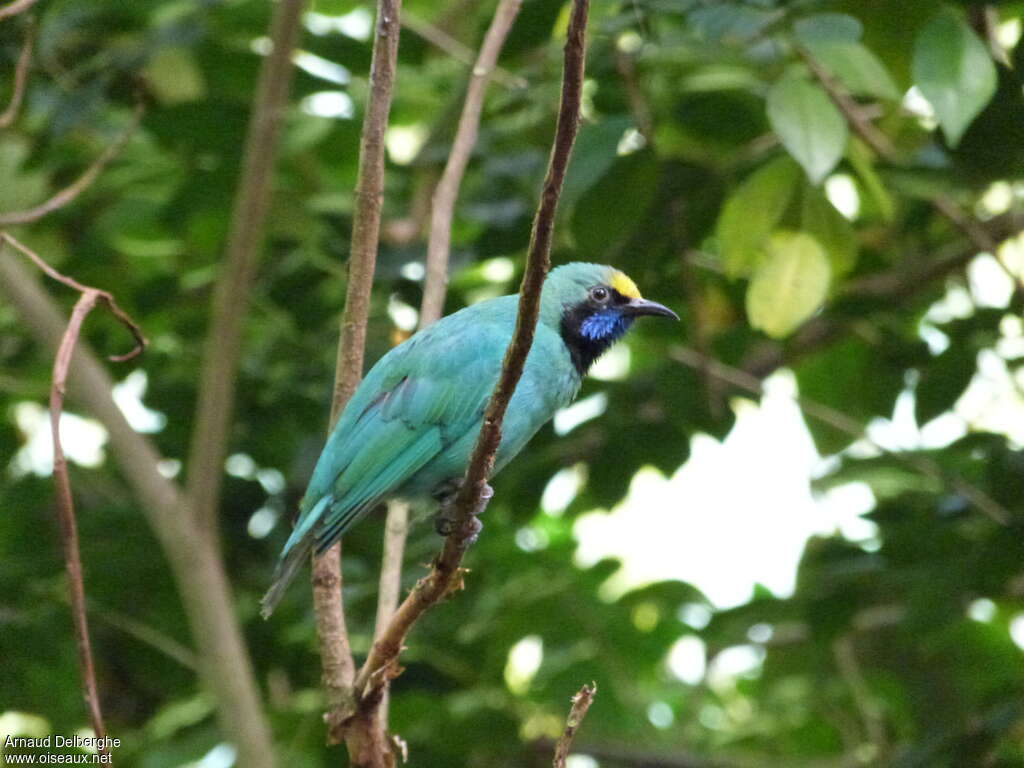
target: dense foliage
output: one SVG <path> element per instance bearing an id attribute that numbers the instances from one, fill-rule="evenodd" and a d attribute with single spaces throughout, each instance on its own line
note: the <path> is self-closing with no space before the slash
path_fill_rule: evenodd
<path id="1" fill-rule="evenodd" d="M 409 743 L 411 766 L 546 765 L 572 692 L 593 679 L 600 689 L 577 746 L 601 765 L 1024 766 L 1024 660 L 1010 633 L 1024 633 L 1024 453 L 1020 447 L 1023 256 L 1002 242 L 1017 233 L 1024 185 L 1023 3 L 990 5 L 922 0 L 595 1 L 592 11 L 584 122 L 562 201 L 554 259 L 611 262 L 684 318 L 681 325 L 646 323 L 633 334 L 628 376 L 587 382 L 581 396 L 604 393 L 607 409 L 560 437 L 549 428 L 498 478 L 484 533 L 470 554 L 468 588 L 417 626 L 392 698 L 390 726 Z M 73 179 L 126 125 L 138 92 L 148 105 L 141 127 L 115 161 L 75 203 L 12 233 L 78 281 L 111 289 L 153 342 L 142 360 L 146 407 L 163 414 L 151 437 L 175 473 L 188 452 L 211 289 L 224 248 L 248 113 L 272 7 L 261 0 L 44 0 L 36 6 L 35 52 L 22 116 L 0 135 L 0 212 L 31 207 Z M 220 541 L 284 766 L 344 765 L 343 749 L 323 747 L 320 670 L 309 590 L 298 584 L 270 623 L 258 619 L 257 605 L 325 431 L 345 277 L 372 8 L 352 0 L 323 0 L 307 20 L 274 185 L 268 239 L 248 320 L 220 519 Z M 686 462 L 695 433 L 724 439 L 734 424 L 734 396 L 754 398 L 748 377 L 792 370 L 818 451 L 836 456 L 818 489 L 862 481 L 874 491 L 873 536 L 854 542 L 837 533 L 809 541 L 792 596 L 759 589 L 745 606 L 714 611 L 699 590 L 677 580 L 651 584 L 612 599 L 601 588 L 619 564 L 574 565 L 576 517 L 618 504 L 643 465 L 671 474 Z M 114 461 L 73 467 L 99 680 L 119 765 L 158 768 L 195 762 L 223 741 L 208 697 L 191 667 L 189 626 L 159 547 Z M 85 726 L 50 480 L 19 465 L 34 402 L 45 408 L 52 359 L 6 300 L 0 304 L 0 711 L 24 713 L 0 726 L 67 734 Z M 557 107 L 566 7 L 550 0 L 526 0 L 501 60 L 457 209 L 447 310 L 516 288 Z M 383 228 L 367 357 L 372 362 L 409 329 L 396 327 L 419 301 L 429 196 L 445 159 L 467 82 L 467 65 L 416 32 L 431 26 L 475 50 L 495 3 L 408 1 L 400 52 Z M 975 409 L 963 436 L 894 451 L 857 441 L 865 425 L 910 398 L 919 426 L 945 417 L 984 378 L 1010 381 L 1008 401 Z M 382 526 L 369 519 L 345 540 L 346 610 L 358 654 L 370 646 Z M 741 645 L 761 660 L 747 675 L 680 681 L 666 661 L 682 637 L 699 637 L 710 660 Z M 581 466 L 587 479 L 561 515 L 541 512 L 541 494 L 556 471 Z M 28 14 L 0 21 L 0 94 L 9 94 Z M 543 640 L 543 662 L 529 680 L 506 675 L 510 649 L 531 635 Z M 410 585 L 438 545 L 429 524 L 411 536 L 405 578 Z M 123 351 L 123 330 L 97 315 L 87 326 L 88 342 L 103 353 Z M 785 506 L 766 496 L 751 516 L 785 516 Z M 69 310 L 75 296 L 52 282 L 45 287 Z M 714 502 L 678 514 L 715 516 Z M 1007 285 L 995 302 L 978 285 Z"/>

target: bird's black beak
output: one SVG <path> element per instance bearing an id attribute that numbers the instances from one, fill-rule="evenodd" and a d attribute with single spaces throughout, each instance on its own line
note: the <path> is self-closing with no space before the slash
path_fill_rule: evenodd
<path id="1" fill-rule="evenodd" d="M 650 316 L 661 316 L 679 320 L 678 315 L 670 309 L 659 303 L 641 298 L 637 298 L 631 300 L 622 307 L 623 315 L 634 317 L 649 315 Z"/>

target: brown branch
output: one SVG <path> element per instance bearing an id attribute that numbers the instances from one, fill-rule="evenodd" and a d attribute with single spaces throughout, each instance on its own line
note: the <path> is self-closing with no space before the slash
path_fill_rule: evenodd
<path id="1" fill-rule="evenodd" d="M 110 449 L 137 498 L 169 561 L 190 625 L 205 684 L 214 697 L 224 734 L 239 750 L 238 763 L 253 768 L 274 768 L 274 759 L 269 728 L 264 716 L 250 659 L 235 616 L 235 606 L 222 562 L 215 549 L 197 527 L 179 487 L 159 472 L 160 456 L 152 442 L 131 427 L 111 396 L 114 382 L 86 341 L 77 344 L 73 360 L 75 374 L 68 383 L 69 393 L 108 429 Z M 66 321 L 58 305 L 41 289 L 28 269 L 13 259 L 0 259 L 0 288 L 21 316 L 26 329 L 42 343 L 56 352 L 65 331 Z"/>
<path id="2" fill-rule="evenodd" d="M 1000 525 L 1009 525 L 1013 518 L 1009 510 L 979 488 L 954 475 L 947 475 L 937 463 L 927 457 L 891 452 L 866 435 L 866 425 L 827 405 L 806 397 L 798 395 L 793 398 L 805 414 L 854 439 L 863 439 L 873 448 L 902 462 L 921 474 L 946 486 L 960 494 L 981 512 Z M 676 345 L 670 351 L 671 358 L 696 370 L 704 370 L 719 379 L 759 397 L 764 394 L 763 384 L 761 380 L 747 371 L 732 367 L 690 348 Z"/>
<path id="3" fill-rule="evenodd" d="M 0 8 L 0 20 L 14 16 L 27 10 L 39 0 L 14 0 L 9 4 Z"/>
<path id="4" fill-rule="evenodd" d="M 384 141 L 392 98 L 400 30 L 401 0 L 378 0 L 370 77 L 370 89 L 362 128 L 345 308 L 341 318 L 336 372 L 329 428 L 333 428 L 345 405 L 355 391 L 362 377 L 367 322 L 379 239 L 384 182 L 385 150 Z M 340 542 L 313 562 L 314 597 L 327 703 L 328 743 L 336 743 L 345 738 L 353 765 L 380 765 L 386 753 L 382 730 L 377 723 L 361 719 L 345 729 L 353 709 L 352 685 L 355 673 L 341 597 Z"/>
<path id="5" fill-rule="evenodd" d="M 861 719 L 864 732 L 868 742 L 875 750 L 873 757 L 880 762 L 884 760 L 887 750 L 885 721 L 882 710 L 871 692 L 858 660 L 853 640 L 850 635 L 841 635 L 835 639 L 832 645 L 833 656 L 841 678 L 848 688 L 852 699 Z"/>
<path id="6" fill-rule="evenodd" d="M 274 162 L 293 72 L 292 55 L 298 41 L 305 0 L 285 0 L 276 5 L 271 27 L 272 50 L 262 63 L 248 128 L 240 176 L 232 212 L 224 265 L 220 270 L 214 293 L 211 324 L 206 337 L 192 437 L 186 465 L 188 474 L 187 491 L 193 511 L 199 521 L 216 539 L 218 506 L 235 400 L 235 387 L 242 344 L 242 336 L 253 284 L 263 247 L 266 215 L 270 204 Z"/>
<path id="7" fill-rule="evenodd" d="M 26 27 L 23 44 L 15 68 L 13 87 L 11 97 L 8 105 L 0 116 L 0 129 L 4 129 L 12 125 L 17 118 L 24 95 L 32 58 L 35 29 L 34 21 L 30 20 Z"/>
<path id="8" fill-rule="evenodd" d="M 84 314 L 88 313 L 97 301 L 104 303 L 117 320 L 129 330 L 135 342 L 133 349 L 123 355 L 113 355 L 107 358 L 113 362 L 126 362 L 141 354 L 148 343 L 139 326 L 123 311 L 109 292 L 84 285 L 57 271 L 43 259 L 8 233 L 0 231 L 0 243 L 5 242 L 28 258 L 49 277 L 79 292 L 84 296 L 95 294 L 90 307 Z M 73 351 L 77 337 L 76 333 L 75 341 L 70 344 Z"/>
<path id="9" fill-rule="evenodd" d="M 486 34 L 472 71 L 453 144 L 440 180 L 433 194 L 424 290 L 420 312 L 420 329 L 441 318 L 445 298 L 452 223 L 457 196 L 473 149 L 476 143 L 485 92 L 501 50 L 521 7 L 522 0 L 501 0 Z"/>
<path id="10" fill-rule="evenodd" d="M 187 669 L 198 672 L 200 665 L 195 653 L 188 647 L 151 626 L 138 621 L 129 616 L 106 608 L 102 608 L 93 603 L 88 606 L 89 613 L 100 621 L 151 647 Z"/>
<path id="11" fill-rule="evenodd" d="M 578 693 L 572 699 L 572 705 L 563 731 L 555 747 L 553 763 L 553 768 L 565 768 L 573 740 L 587 713 L 593 701 L 597 688 L 596 683 L 582 686 Z"/>
<path id="12" fill-rule="evenodd" d="M 853 131 L 873 150 L 881 157 L 890 161 L 896 160 L 897 152 L 894 146 L 887 136 L 876 128 L 860 105 L 851 95 L 806 48 L 797 45 L 796 50 L 835 105 L 840 111 Z"/>
<path id="13" fill-rule="evenodd" d="M 0 213 L 0 226 L 22 225 L 32 223 L 72 202 L 95 181 L 108 164 L 116 157 L 127 143 L 139 124 L 144 110 L 140 102 L 134 108 L 132 119 L 128 126 L 115 141 L 104 150 L 79 178 L 39 205 L 27 210 L 4 213 Z"/>
<path id="14" fill-rule="evenodd" d="M 442 316 L 447 288 L 452 221 L 459 189 L 477 138 L 485 91 L 502 47 L 521 6 L 521 0 L 501 0 L 487 32 L 473 68 L 457 130 L 445 168 L 433 194 L 425 280 L 419 318 L 420 331 Z M 399 603 L 404 547 L 408 529 L 408 506 L 401 502 L 392 502 L 388 506 L 375 628 L 375 638 L 380 636 L 396 610 Z M 380 708 L 381 729 L 387 731 L 389 690 L 385 681 Z"/>
<path id="15" fill-rule="evenodd" d="M 645 140 L 648 147 L 653 147 L 654 129 L 653 116 L 650 104 L 640 84 L 636 66 L 636 57 L 631 53 L 625 51 L 615 45 L 615 65 L 625 87 L 628 100 L 637 130 Z"/>
<path id="16" fill-rule="evenodd" d="M 355 688 L 363 706 L 374 707 L 374 699 L 384 681 L 398 674 L 398 659 L 405 637 L 422 614 L 448 594 L 460 587 L 463 570 L 460 564 L 467 545 L 468 522 L 474 510 L 479 508 L 501 435 L 501 423 L 531 346 L 539 309 L 541 290 L 549 267 L 551 239 L 560 190 L 577 131 L 583 78 L 588 0 L 574 0 L 567 34 L 561 103 L 549 165 L 532 230 L 525 272 L 519 295 L 519 307 L 514 335 L 505 356 L 500 377 L 485 413 L 483 425 L 457 498 L 454 533 L 448 537 L 429 574 L 419 581 L 398 609 L 385 631 L 378 637 L 356 679 Z"/>
<path id="17" fill-rule="evenodd" d="M 60 422 L 71 361 L 85 319 L 98 303 L 104 303 L 129 330 L 137 342 L 136 350 L 118 359 L 127 360 L 141 352 L 145 342 L 137 325 L 118 308 L 111 294 L 96 288 L 84 286 L 52 269 L 38 256 L 5 233 L 0 233 L 0 238 L 31 258 L 33 262 L 43 265 L 47 274 L 81 291 L 55 356 L 50 396 L 50 417 L 53 446 L 53 471 L 64 556 L 84 696 L 95 736 L 100 740 L 97 749 L 110 763 L 110 751 L 104 742 L 106 733 L 96 679 L 86 611 L 86 599 L 73 497 L 67 463 L 60 436 Z"/>
<path id="18" fill-rule="evenodd" d="M 384 534 L 381 570 L 379 580 L 377 611 L 375 621 L 375 639 L 382 633 L 396 610 L 400 599 L 401 585 L 405 546 L 409 525 L 409 504 L 400 500 L 393 500 L 388 503 Z M 386 733 L 388 729 L 389 701 L 389 691 L 386 685 L 382 693 L 379 718 L 382 730 Z"/>
<path id="19" fill-rule="evenodd" d="M 409 13 L 404 13 L 402 20 L 402 26 L 436 47 L 467 67 L 472 67 L 473 75 L 477 74 L 478 66 L 474 64 L 474 51 L 448 34 L 445 30 Z M 513 74 L 493 64 L 493 78 L 504 86 L 510 88 L 521 89 L 527 87 L 527 81 L 523 78 Z"/>

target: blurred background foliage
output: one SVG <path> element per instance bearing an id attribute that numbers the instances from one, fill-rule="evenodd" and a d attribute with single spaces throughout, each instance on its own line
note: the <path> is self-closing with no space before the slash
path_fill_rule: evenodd
<path id="1" fill-rule="evenodd" d="M 1022 4 L 881 0 L 594 0 L 583 125 L 561 205 L 554 260 L 611 262 L 683 317 L 682 325 L 643 324 L 601 376 L 583 387 L 589 412 L 545 432 L 498 479 L 484 534 L 469 556 L 468 590 L 419 623 L 394 688 L 390 726 L 409 743 L 411 766 L 547 765 L 572 692 L 593 679 L 600 685 L 573 766 L 1024 766 L 1024 453 L 1021 200 L 1024 196 L 1024 46 L 1020 46 Z M 151 432 L 169 474 L 183 474 L 213 281 L 223 250 L 248 114 L 272 6 L 262 0 L 44 0 L 34 8 L 36 49 L 22 116 L 0 135 L 0 212 L 31 207 L 73 179 L 128 123 L 136 92 L 148 103 L 142 126 L 116 160 L 75 204 L 13 233 L 78 281 L 111 289 L 153 342 L 138 364 L 111 368 L 137 427 Z M 345 765 L 343 749 L 324 747 L 319 665 L 309 591 L 297 585 L 270 622 L 259 620 L 256 607 L 323 438 L 341 310 L 373 7 L 354 0 L 318 0 L 307 14 L 274 187 L 268 238 L 246 334 L 220 519 L 222 548 L 284 766 Z M 621 562 L 576 559 L 581 514 L 617 507 L 642 466 L 672 475 L 687 463 L 695 434 L 723 441 L 763 377 L 776 372 L 798 391 L 820 461 L 808 481 L 816 498 L 852 484 L 869 492 L 863 537 L 835 530 L 808 538 L 792 591 L 756 587 L 744 603 L 721 606 L 679 579 L 608 589 Z M 230 765 L 210 700 L 198 684 L 184 612 L 155 538 L 90 421 L 74 421 L 73 469 L 101 691 L 120 766 Z M 0 732 L 69 734 L 85 726 L 43 435 L 51 359 L 5 302 L 0 320 Z M 448 311 L 516 288 L 554 122 L 567 6 L 553 0 L 525 0 L 486 102 L 480 137 L 456 208 Z M 494 2 L 407 0 L 389 144 L 385 216 L 367 354 L 372 362 L 410 330 L 419 301 L 430 194 L 445 160 L 468 77 L 464 48 L 476 49 Z M 369 520 L 346 539 L 346 607 L 357 653 L 370 646 L 382 526 Z M 0 94 L 9 95 L 27 16 L 0 22 Z M 656 504 L 696 526 L 720 513 L 714 493 L 686 499 L 664 492 Z M 429 524 L 414 530 L 406 560 L 409 585 L 438 544 Z M 102 353 L 123 350 L 123 331 L 98 315 L 88 321 L 86 337 Z M 791 508 L 755 487 L 746 516 L 784 520 Z M 914 438 L 894 446 L 864 429 L 896 414 Z M 787 443 L 762 435 L 763 462 L 786 462 Z M 642 542 L 680 534 L 637 524 L 628 533 Z M 716 566 L 725 573 L 745 566 L 725 547 Z M 557 472 L 564 504 L 541 500 Z M 748 483 L 751 466 L 735 465 L 727 482 Z M 49 283 L 46 287 L 68 310 L 76 297 Z"/>

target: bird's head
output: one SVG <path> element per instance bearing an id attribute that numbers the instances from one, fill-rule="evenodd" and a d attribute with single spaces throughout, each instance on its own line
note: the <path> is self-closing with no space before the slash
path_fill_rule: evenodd
<path id="1" fill-rule="evenodd" d="M 673 311 L 658 303 L 643 299 L 634 281 L 622 272 L 610 266 L 576 262 L 557 267 L 548 275 L 542 298 L 542 320 L 558 329 L 572 356 L 573 362 L 580 374 L 584 374 L 593 362 L 628 330 L 637 317 L 645 315 L 679 318 Z"/>

